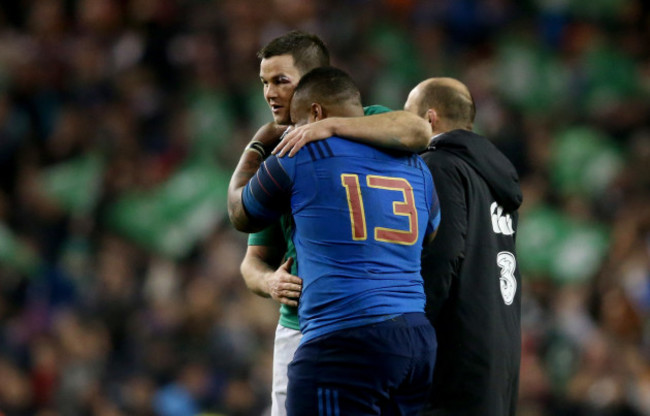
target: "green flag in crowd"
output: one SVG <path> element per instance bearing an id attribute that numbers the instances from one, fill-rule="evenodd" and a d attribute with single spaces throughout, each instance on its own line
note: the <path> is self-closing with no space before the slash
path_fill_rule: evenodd
<path id="1" fill-rule="evenodd" d="M 605 226 L 596 223 L 578 220 L 571 217 L 559 210 L 550 206 L 538 206 L 528 211 L 520 217 L 520 221 L 518 229 L 517 246 L 518 258 L 522 273 L 528 278 L 548 277 L 559 283 L 572 283 L 585 281 L 593 276 L 601 265 L 609 246 L 609 233 Z"/>
<path id="2" fill-rule="evenodd" d="M 214 164 L 206 162 L 200 163 L 196 162 L 185 165 L 166 182 L 154 189 L 143 192 L 134 191 L 124 196 L 109 208 L 106 220 L 111 227 L 145 247 L 161 254 L 175 258 L 179 258 L 187 255 L 196 242 L 210 233 L 216 223 L 222 219 L 226 212 L 226 197 L 230 174 Z"/>
<path id="3" fill-rule="evenodd" d="M 557 134 L 553 141 L 551 153 L 550 168 L 551 179 L 556 190 L 563 196 L 576 195 L 591 198 L 600 196 L 612 182 L 623 167 L 623 158 L 620 151 L 613 141 L 599 131 L 586 127 L 577 126 L 569 128 Z"/>
<path id="4" fill-rule="evenodd" d="M 74 214 L 87 214 L 95 207 L 100 196 L 104 166 L 102 158 L 95 154 L 88 154 L 80 157 L 45 168 L 41 173 L 40 185 L 46 195 L 56 202 L 67 212 Z"/>
<path id="5" fill-rule="evenodd" d="M 16 234 L 3 223 L 0 222 L 0 264 L 4 268 L 23 274 L 27 276 L 31 276 L 38 271 L 40 263 L 40 259 L 34 248 L 29 245 L 16 236 Z"/>

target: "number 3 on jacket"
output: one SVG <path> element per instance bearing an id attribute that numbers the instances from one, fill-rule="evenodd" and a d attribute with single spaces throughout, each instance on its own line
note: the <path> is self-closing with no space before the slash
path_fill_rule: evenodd
<path id="1" fill-rule="evenodd" d="M 418 239 L 418 217 L 412 185 L 405 178 L 368 175 L 366 181 L 367 187 L 402 192 L 402 200 L 393 201 L 393 213 L 398 216 L 404 216 L 408 218 L 408 231 L 382 227 L 374 227 L 374 239 L 378 241 L 407 245 L 413 245 Z M 367 230 L 364 205 L 358 174 L 341 174 L 341 182 L 346 191 L 350 217 L 353 241 L 367 240 Z"/>

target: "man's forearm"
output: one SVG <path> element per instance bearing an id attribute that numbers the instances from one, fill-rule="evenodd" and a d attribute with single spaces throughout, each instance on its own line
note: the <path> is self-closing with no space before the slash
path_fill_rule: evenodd
<path id="1" fill-rule="evenodd" d="M 246 256 L 240 266 L 240 271 L 249 290 L 258 295 L 264 297 L 271 297 L 269 289 L 267 276 L 274 272 L 270 265 L 259 258 L 254 256 Z"/>
<path id="2" fill-rule="evenodd" d="M 244 260 L 239 268 L 248 288 L 254 293 L 263 297 L 269 297 L 283 304 L 290 306 L 297 306 L 302 286 L 302 280 L 297 276 L 291 275 L 291 269 L 294 258 L 288 258 L 281 264 L 274 268 L 273 264 L 278 264 L 281 258 L 281 252 L 277 246 L 271 246 L 249 245 Z"/>
<path id="3" fill-rule="evenodd" d="M 236 229 L 242 231 L 247 231 L 250 225 L 250 221 L 244 209 L 242 199 L 242 191 L 248 182 L 255 174 L 263 162 L 263 156 L 255 151 L 247 148 L 243 153 L 229 183 L 228 194 L 228 214 L 231 222 Z"/>
<path id="4" fill-rule="evenodd" d="M 251 142 L 254 146 L 248 145 L 242 154 L 229 183 L 228 194 L 228 212 L 230 220 L 237 230 L 245 232 L 259 231 L 259 227 L 254 227 L 244 208 L 242 200 L 242 191 L 248 182 L 255 174 L 263 162 L 266 155 L 270 148 L 276 144 L 287 127 L 278 125 L 274 123 L 268 123 L 260 128 L 256 133 Z"/>
<path id="5" fill-rule="evenodd" d="M 347 118 L 333 118 L 329 120 L 333 127 L 334 135 L 345 137 L 356 138 L 365 143 L 388 148 L 417 152 L 425 149 L 430 141 L 431 129 L 428 123 L 423 119 L 412 113 L 404 111 L 393 111 L 385 113 L 361 117 Z"/>

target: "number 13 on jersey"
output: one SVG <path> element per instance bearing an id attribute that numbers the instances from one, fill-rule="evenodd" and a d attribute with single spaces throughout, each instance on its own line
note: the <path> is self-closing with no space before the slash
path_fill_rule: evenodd
<path id="1" fill-rule="evenodd" d="M 418 239 L 418 215 L 412 185 L 404 178 L 373 175 L 366 175 L 366 183 L 369 188 L 375 188 L 380 190 L 401 191 L 402 199 L 393 201 L 393 215 L 402 216 L 408 218 L 408 229 L 404 230 L 382 227 L 374 227 L 374 239 L 378 241 L 407 245 L 414 245 Z M 353 240 L 360 241 L 367 239 L 367 230 L 364 205 L 358 174 L 341 174 L 341 182 L 346 192 L 350 216 Z"/>

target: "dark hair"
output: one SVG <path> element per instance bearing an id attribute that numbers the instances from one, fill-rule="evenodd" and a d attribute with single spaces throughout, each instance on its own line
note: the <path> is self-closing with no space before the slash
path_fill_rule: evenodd
<path id="1" fill-rule="evenodd" d="M 261 59 L 267 59 L 276 56 L 290 54 L 293 58 L 294 64 L 299 71 L 304 74 L 314 68 L 329 65 L 330 58 L 328 48 L 318 36 L 301 31 L 294 30 L 272 40 L 258 52 L 257 56 Z"/>
<path id="2" fill-rule="evenodd" d="M 349 100 L 358 100 L 359 105 L 361 105 L 360 91 L 350 76 L 343 70 L 333 67 L 319 67 L 310 71 L 301 78 L 294 92 L 294 97 L 299 97 L 308 96 L 310 100 L 324 104 L 334 105 L 345 102 Z"/>
<path id="3" fill-rule="evenodd" d="M 430 108 L 435 108 L 440 117 L 444 117 L 451 123 L 455 125 L 462 125 L 473 124 L 476 112 L 475 104 L 471 93 L 468 95 L 451 86 L 445 85 L 435 84 L 428 87 L 423 95 L 419 108 L 425 111 Z"/>

